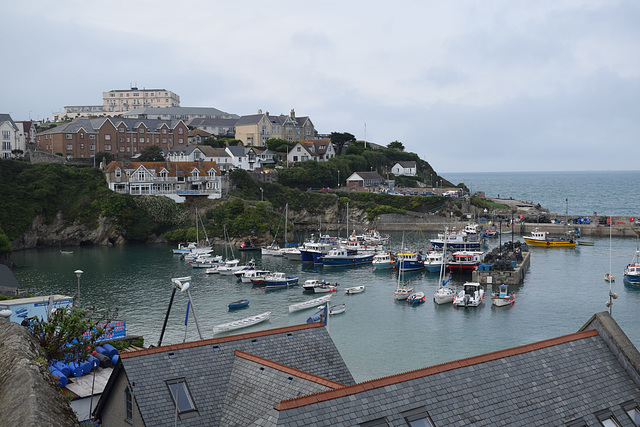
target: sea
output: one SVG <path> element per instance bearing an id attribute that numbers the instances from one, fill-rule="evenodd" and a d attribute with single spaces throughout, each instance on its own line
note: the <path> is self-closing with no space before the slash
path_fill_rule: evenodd
<path id="1" fill-rule="evenodd" d="M 298 276 L 300 285 L 307 279 L 316 278 L 339 284 L 330 304 L 346 303 L 346 312 L 329 317 L 328 331 L 355 379 L 360 382 L 577 332 L 596 312 L 609 311 L 636 347 L 640 347 L 640 330 L 637 319 L 640 302 L 640 287 L 623 284 L 623 268 L 631 260 L 639 242 L 633 238 L 588 237 L 595 245 L 565 249 L 530 248 L 531 262 L 523 283 L 508 289 L 516 295 L 515 305 L 499 308 L 492 306 L 488 296 L 479 307 L 462 309 L 434 303 L 431 298 L 439 283 L 438 273 L 417 272 L 407 273 L 405 278 L 427 295 L 427 301 L 417 307 L 395 300 L 393 295 L 398 279 L 396 272 L 375 270 L 370 265 L 342 268 L 324 268 L 252 252 L 233 253 L 244 263 L 253 258 L 258 266 Z M 19 266 L 14 273 L 23 290 L 36 295 L 60 294 L 75 297 L 79 286 L 81 307 L 95 307 L 100 312 L 117 310 L 117 320 L 125 320 L 127 335 L 143 335 L 146 345 L 157 345 L 171 298 L 172 278 L 189 276 L 191 304 L 188 321 L 185 326 L 188 298 L 187 292 L 177 292 L 172 304 L 162 345 L 305 323 L 315 309 L 289 313 L 289 305 L 319 297 L 304 293 L 299 285 L 272 292 L 243 283 L 234 277 L 211 274 L 192 267 L 171 252 L 172 246 L 135 244 L 115 247 L 81 247 L 34 249 L 15 252 L 11 257 Z M 595 211 L 613 215 L 637 216 L 639 206 L 634 205 L 634 191 L 640 183 L 640 172 L 574 172 L 528 173 L 496 173 L 450 174 L 447 179 L 465 183 L 475 191 L 484 191 L 487 195 L 530 200 L 563 213 L 569 199 L 569 215 L 584 215 Z M 241 330 L 213 335 L 213 326 L 264 312 L 271 312 L 269 321 Z M 391 249 L 398 249 L 403 241 L 405 246 L 427 251 L 433 234 L 416 231 L 392 236 Z M 522 241 L 521 235 L 508 235 L 486 241 L 484 248 L 488 250 L 507 240 Z M 231 311 L 226 306 L 239 298 L 251 301 L 247 308 Z M 361 294 L 345 295 L 344 288 L 365 284 L 366 290 Z M 451 283 L 459 289 L 471 277 L 454 275 Z M 610 284 L 604 280 L 604 273 L 612 272 L 617 280 Z M 216 253 L 230 257 L 229 248 L 217 247 Z M 611 292 L 617 295 L 611 307 L 605 306 Z M 79 269 L 83 271 L 79 281 L 73 271 Z M 73 254 L 63 254 L 59 249 L 72 250 Z M 306 236 L 300 233 L 295 239 L 302 241 Z"/>

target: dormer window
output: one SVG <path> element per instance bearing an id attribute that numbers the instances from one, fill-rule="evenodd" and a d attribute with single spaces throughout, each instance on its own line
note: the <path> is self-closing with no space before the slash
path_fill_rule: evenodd
<path id="1" fill-rule="evenodd" d="M 119 168 L 118 167 L 115 171 L 115 176 L 116 178 L 120 178 L 122 173 L 121 174 L 121 169 Z"/>

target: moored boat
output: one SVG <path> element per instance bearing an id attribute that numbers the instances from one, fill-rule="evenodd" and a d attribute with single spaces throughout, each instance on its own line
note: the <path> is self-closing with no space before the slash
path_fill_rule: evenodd
<path id="1" fill-rule="evenodd" d="M 410 304 L 419 304 L 424 303 L 426 299 L 426 295 L 423 292 L 420 291 L 413 293 L 407 297 L 407 303 Z"/>
<path id="2" fill-rule="evenodd" d="M 329 251 L 329 253 L 321 257 L 322 265 L 328 267 L 335 267 L 352 266 L 371 263 L 373 259 L 373 254 L 363 254 L 352 252 L 342 248 L 337 248 Z"/>
<path id="3" fill-rule="evenodd" d="M 539 246 L 552 248 L 565 247 L 574 247 L 577 245 L 573 235 L 569 233 L 561 237 L 551 237 L 547 231 L 541 231 L 536 227 L 530 234 L 529 236 L 523 236 L 523 238 L 528 245 L 535 246 Z"/>
<path id="4" fill-rule="evenodd" d="M 515 294 L 511 293 L 510 295 L 508 292 L 508 287 L 505 283 L 499 286 L 499 292 L 492 294 L 492 304 L 495 306 L 500 307 L 504 306 L 511 305 L 515 302 Z"/>
<path id="5" fill-rule="evenodd" d="M 346 304 L 342 303 L 344 304 L 340 304 L 332 306 L 329 307 L 329 314 L 332 315 L 343 313 L 345 312 L 346 308 Z"/>
<path id="6" fill-rule="evenodd" d="M 338 284 L 333 284 L 329 283 L 324 280 L 316 279 L 307 279 L 302 286 L 303 290 L 308 292 L 319 293 L 331 292 L 335 290 Z"/>
<path id="7" fill-rule="evenodd" d="M 640 285 L 640 250 L 637 249 L 635 253 L 634 257 L 631 263 L 626 266 L 624 270 L 624 282 L 629 284 L 636 285 Z"/>
<path id="8" fill-rule="evenodd" d="M 372 261 L 372 264 L 375 270 L 385 270 L 394 268 L 395 264 L 394 260 L 390 251 L 386 251 L 384 252 L 375 254 Z"/>
<path id="9" fill-rule="evenodd" d="M 460 251 L 452 253 L 452 259 L 446 263 L 450 271 L 455 272 L 470 272 L 474 270 L 479 266 L 483 259 L 485 253 L 481 251 Z"/>
<path id="10" fill-rule="evenodd" d="M 229 304 L 228 305 L 228 309 L 231 310 L 241 308 L 248 307 L 249 303 L 249 300 L 243 299 L 241 300 L 235 301 Z"/>
<path id="11" fill-rule="evenodd" d="M 345 294 L 354 294 L 363 292 L 365 289 L 365 285 L 361 285 L 357 286 L 351 287 L 345 289 Z"/>
<path id="12" fill-rule="evenodd" d="M 264 284 L 267 288 L 280 287 L 285 287 L 299 283 L 298 282 L 298 276 L 291 276 L 287 275 L 283 272 L 274 272 L 264 277 Z M 251 283 L 254 283 L 253 279 Z"/>
<path id="13" fill-rule="evenodd" d="M 245 283 L 252 283 L 252 279 L 264 279 L 267 275 L 271 273 L 271 271 L 269 270 L 261 270 L 255 269 L 253 270 L 249 270 L 243 271 L 241 277 L 240 277 L 242 282 Z"/>
<path id="14" fill-rule="evenodd" d="M 313 308 L 328 302 L 333 295 L 329 294 L 318 298 L 298 303 L 289 306 L 289 311 L 290 313 L 311 308 Z"/>
<path id="15" fill-rule="evenodd" d="M 484 291 L 479 283 L 475 282 L 468 282 L 463 285 L 463 288 L 454 299 L 453 302 L 454 307 L 476 307 L 482 303 L 484 299 L 485 295 Z"/>
<path id="16" fill-rule="evenodd" d="M 424 262 L 422 256 L 419 252 L 405 252 L 401 253 L 396 253 L 396 263 L 400 271 L 413 271 L 422 270 L 424 267 Z"/>
<path id="17" fill-rule="evenodd" d="M 271 312 L 266 312 L 261 314 L 222 324 L 217 325 L 213 327 L 213 333 L 216 334 L 222 332 L 234 330 L 251 326 L 264 321 L 270 317 Z"/>
<path id="18" fill-rule="evenodd" d="M 427 272 L 439 272 L 444 263 L 446 267 L 446 258 L 443 252 L 439 251 L 431 250 L 424 255 L 424 267 Z"/>

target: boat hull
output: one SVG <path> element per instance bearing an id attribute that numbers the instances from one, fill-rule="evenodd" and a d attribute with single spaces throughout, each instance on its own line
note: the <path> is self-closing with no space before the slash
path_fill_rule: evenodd
<path id="1" fill-rule="evenodd" d="M 640 285 L 640 276 L 636 275 L 632 275 L 626 274 L 624 276 L 624 282 L 634 285 Z"/>
<path id="2" fill-rule="evenodd" d="M 365 256 L 354 256 L 342 258 L 343 257 L 328 257 L 326 256 L 322 257 L 322 265 L 328 267 L 340 267 L 360 265 L 365 264 L 372 263 L 373 259 L 373 255 L 367 255 Z"/>
<path id="3" fill-rule="evenodd" d="M 508 306 L 512 305 L 515 301 L 515 299 L 511 297 L 496 297 L 492 298 L 492 304 L 497 307 L 501 307 Z"/>
<path id="4" fill-rule="evenodd" d="M 552 248 L 567 247 L 576 247 L 576 242 L 572 240 L 544 240 L 534 239 L 527 237 L 523 237 L 526 243 L 531 246 L 535 246 Z"/>
<path id="5" fill-rule="evenodd" d="M 398 268 L 402 271 L 413 271 L 422 270 L 424 267 L 424 263 L 421 261 L 410 261 L 406 260 L 404 261 L 399 261 L 398 264 Z"/>

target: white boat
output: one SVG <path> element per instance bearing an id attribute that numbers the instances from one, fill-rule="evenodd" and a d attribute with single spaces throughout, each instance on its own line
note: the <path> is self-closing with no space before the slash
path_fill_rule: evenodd
<path id="1" fill-rule="evenodd" d="M 355 294 L 363 292 L 365 289 L 365 285 L 358 285 L 360 286 L 350 287 L 345 289 L 345 294 Z"/>
<path id="2" fill-rule="evenodd" d="M 307 279 L 302 286 L 303 290 L 304 291 L 316 293 L 322 293 L 331 292 L 335 290 L 338 284 L 330 284 L 324 280 L 314 279 Z"/>
<path id="3" fill-rule="evenodd" d="M 441 253 L 440 261 L 439 277 L 439 281 L 440 285 L 434 293 L 434 302 L 438 304 L 445 304 L 452 303 L 456 295 L 456 293 L 454 289 L 448 285 L 451 279 L 450 277 L 445 280 L 445 274 L 446 268 L 445 259 L 446 249 L 446 244 L 445 244 Z M 434 250 L 428 253 L 433 254 Z"/>
<path id="4" fill-rule="evenodd" d="M 442 251 L 431 250 L 424 255 L 424 268 L 429 272 L 439 272 L 441 269 L 441 267 L 444 263 L 446 266 L 446 258 Z"/>
<path id="5" fill-rule="evenodd" d="M 283 272 L 272 272 L 272 273 L 264 277 L 264 285 L 268 288 L 274 288 L 287 287 L 298 283 L 298 276 L 293 276 L 287 275 Z M 253 279 L 251 283 L 255 283 Z"/>
<path id="6" fill-rule="evenodd" d="M 463 288 L 454 299 L 453 302 L 454 307 L 475 307 L 479 305 L 484 301 L 485 293 L 480 284 L 476 282 L 468 282 L 463 285 Z"/>
<path id="7" fill-rule="evenodd" d="M 314 308 L 318 306 L 328 302 L 331 298 L 332 294 L 328 294 L 319 298 L 299 303 L 294 304 L 289 306 L 289 311 L 290 313 L 311 308 Z"/>
<path id="8" fill-rule="evenodd" d="M 515 302 L 515 294 L 509 294 L 507 285 L 504 284 L 499 286 L 499 292 L 492 294 L 492 304 L 495 306 L 500 307 L 504 306 L 511 305 Z"/>
<path id="9" fill-rule="evenodd" d="M 252 279 L 264 278 L 272 272 L 269 270 L 261 270 L 255 269 L 253 270 L 249 270 L 243 271 L 240 278 L 243 283 L 252 283 Z"/>
<path id="10" fill-rule="evenodd" d="M 328 311 L 330 315 L 340 314 L 341 313 L 345 312 L 346 308 L 346 304 L 342 303 L 344 304 L 333 305 L 335 306 L 330 306 Z"/>
<path id="11" fill-rule="evenodd" d="M 456 232 L 454 231 L 445 231 L 445 233 L 439 233 L 437 239 L 431 239 L 430 242 L 433 247 L 442 248 L 445 244 L 452 249 L 459 249 L 468 250 L 480 248 L 480 241 L 477 234 L 475 235 L 470 235 L 463 231 Z"/>
<path id="12" fill-rule="evenodd" d="M 373 259 L 373 253 L 366 253 L 362 254 L 347 250 L 343 248 L 337 248 L 329 251 L 329 253 L 321 257 L 323 266 L 328 267 L 332 267 L 353 266 L 362 264 L 371 263 Z"/>
<path id="13" fill-rule="evenodd" d="M 392 269 L 395 264 L 391 254 L 389 251 L 385 251 L 385 252 L 374 255 L 372 263 L 373 267 L 377 270 L 381 270 Z"/>
<path id="14" fill-rule="evenodd" d="M 222 275 L 232 275 L 239 264 L 239 260 L 237 259 L 231 259 L 233 260 L 229 260 L 225 261 L 224 265 L 222 265 L 217 268 L 217 272 Z"/>
<path id="15" fill-rule="evenodd" d="M 281 249 L 279 245 L 275 243 L 273 243 L 269 246 L 263 247 L 261 249 L 261 254 L 264 256 L 283 256 L 283 249 Z"/>
<path id="16" fill-rule="evenodd" d="M 398 300 L 405 300 L 415 291 L 415 287 L 410 284 L 410 282 L 403 281 L 404 274 L 404 270 L 399 268 L 397 286 L 394 294 L 394 298 Z M 402 243 L 401 247 L 404 247 L 404 232 L 403 234 Z"/>
<path id="17" fill-rule="evenodd" d="M 212 251 L 214 250 L 211 248 L 198 248 L 182 255 L 181 258 L 182 259 L 188 262 L 192 261 L 198 258 L 207 257 L 211 256 Z"/>
<path id="18" fill-rule="evenodd" d="M 199 257 L 188 263 L 194 268 L 206 268 L 217 267 L 224 264 L 221 256 L 217 256 L 213 257 L 208 256 L 206 257 Z"/>
<path id="19" fill-rule="evenodd" d="M 635 253 L 634 257 L 631 263 L 626 266 L 624 270 L 624 282 L 629 284 L 636 285 L 640 285 L 640 250 L 637 249 Z"/>
<path id="20" fill-rule="evenodd" d="M 470 272 L 477 269 L 484 259 L 485 253 L 481 251 L 457 251 L 452 254 L 452 258 L 446 264 L 450 271 L 455 272 Z"/>
<path id="21" fill-rule="evenodd" d="M 291 248 L 287 248 L 283 249 L 283 256 L 288 257 L 286 258 L 290 261 L 301 261 L 302 259 L 301 253 L 299 248 L 295 247 L 289 247 Z"/>
<path id="22" fill-rule="evenodd" d="M 199 239 L 199 219 L 197 206 L 195 210 L 196 234 L 196 242 L 190 242 L 186 244 L 178 244 L 177 248 L 173 250 L 173 254 L 180 254 L 185 255 L 187 254 L 200 252 L 211 253 L 213 249 L 209 244 L 209 240 L 203 225 L 203 230 L 205 233 L 205 241 L 207 242 L 207 246 L 200 246 Z"/>
<path id="23" fill-rule="evenodd" d="M 226 323 L 217 325 L 213 327 L 213 334 L 216 334 L 222 332 L 234 330 L 243 328 L 257 324 L 266 320 L 270 317 L 271 312 L 266 312 L 261 314 Z"/>
<path id="24" fill-rule="evenodd" d="M 255 260 L 252 259 L 244 265 L 240 265 L 238 260 L 231 260 L 226 262 L 224 266 L 218 268 L 220 275 L 234 275 L 238 278 L 245 271 L 255 269 Z"/>

